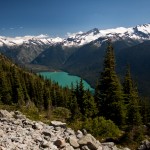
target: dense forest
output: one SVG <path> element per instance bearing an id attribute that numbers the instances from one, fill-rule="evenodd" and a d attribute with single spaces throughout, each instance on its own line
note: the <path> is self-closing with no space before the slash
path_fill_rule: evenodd
<path id="1" fill-rule="evenodd" d="M 150 100 L 143 97 L 139 97 L 138 90 L 136 83 L 134 83 L 130 70 L 130 66 L 128 65 L 124 76 L 124 80 L 121 82 L 115 70 L 116 63 L 115 62 L 115 56 L 113 47 L 110 41 L 107 47 L 103 65 L 103 69 L 99 76 L 99 79 L 97 79 L 97 85 L 95 89 L 95 93 L 93 94 L 88 90 L 84 90 L 83 84 L 81 78 L 80 82 L 70 88 L 66 87 L 64 88 L 53 82 L 35 74 L 27 70 L 16 65 L 6 57 L 0 54 L 0 106 L 13 106 L 17 109 L 28 112 L 29 115 L 35 118 L 39 119 L 43 113 L 47 121 L 49 120 L 56 119 L 69 122 L 67 123 L 76 129 L 84 128 L 98 138 L 107 140 L 107 136 L 108 137 L 113 139 L 120 144 L 126 143 L 133 145 L 138 145 L 140 141 L 145 138 L 144 134 L 145 135 L 149 136 L 150 118 Z"/>

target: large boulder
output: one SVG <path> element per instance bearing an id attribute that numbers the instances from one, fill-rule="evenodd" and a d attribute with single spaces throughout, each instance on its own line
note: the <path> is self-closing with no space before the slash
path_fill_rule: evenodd
<path id="1" fill-rule="evenodd" d="M 10 113 L 6 110 L 0 110 L 0 118 L 12 118 L 13 117 L 11 113 Z"/>
<path id="2" fill-rule="evenodd" d="M 79 146 L 78 141 L 77 143 L 77 138 L 72 136 L 70 137 L 69 138 L 69 144 L 74 148 L 78 148 Z"/>
<path id="3" fill-rule="evenodd" d="M 78 144 L 81 146 L 85 146 L 85 145 L 91 150 L 97 150 L 100 145 L 101 145 L 100 142 L 99 142 L 90 134 L 88 134 L 82 137 L 82 138 L 78 140 Z"/>

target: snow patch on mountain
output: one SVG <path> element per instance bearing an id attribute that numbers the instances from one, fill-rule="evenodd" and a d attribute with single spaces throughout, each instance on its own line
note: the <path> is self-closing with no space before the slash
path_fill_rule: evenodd
<path id="1" fill-rule="evenodd" d="M 139 25 L 135 27 L 138 29 L 138 31 L 142 32 L 146 34 L 150 34 L 150 24 L 146 24 L 142 25 Z"/>

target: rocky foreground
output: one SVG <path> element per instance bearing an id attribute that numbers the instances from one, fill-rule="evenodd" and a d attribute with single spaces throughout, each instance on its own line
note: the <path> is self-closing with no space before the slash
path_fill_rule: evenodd
<path id="1" fill-rule="evenodd" d="M 48 125 L 41 122 L 32 121 L 27 118 L 18 111 L 13 112 L 9 112 L 5 110 L 0 110 L 0 150 L 130 150 L 127 148 L 117 148 L 113 142 L 105 143 L 101 143 L 94 138 L 91 134 L 87 134 L 85 130 L 81 131 L 79 130 L 76 132 L 70 128 L 66 128 L 66 123 L 64 123 L 57 121 L 51 121 L 51 125 Z"/>

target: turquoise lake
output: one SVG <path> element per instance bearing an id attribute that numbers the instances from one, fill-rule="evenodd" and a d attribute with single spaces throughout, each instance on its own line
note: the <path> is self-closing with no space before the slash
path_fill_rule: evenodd
<path id="1" fill-rule="evenodd" d="M 80 77 L 68 74 L 67 72 L 39 72 L 38 74 L 42 75 L 43 77 L 47 79 L 51 79 L 52 81 L 59 82 L 57 83 L 63 87 L 67 86 L 70 87 L 71 87 L 71 84 L 72 82 L 75 87 L 78 81 L 79 84 L 80 80 Z M 93 91 L 93 87 L 92 89 L 91 86 L 84 80 L 83 79 L 83 84 L 85 89 L 90 89 L 88 90 Z"/>

